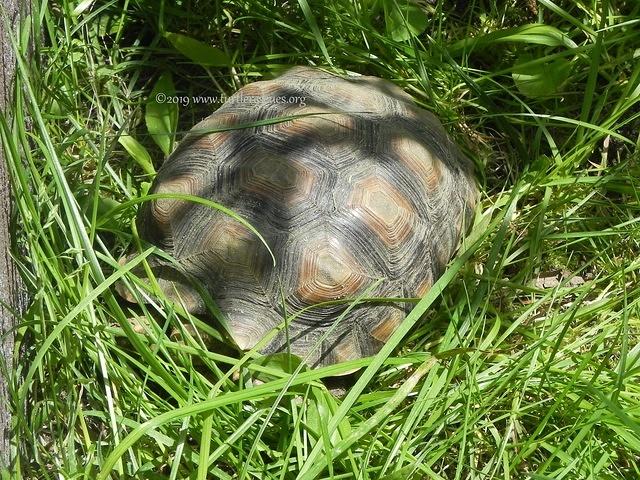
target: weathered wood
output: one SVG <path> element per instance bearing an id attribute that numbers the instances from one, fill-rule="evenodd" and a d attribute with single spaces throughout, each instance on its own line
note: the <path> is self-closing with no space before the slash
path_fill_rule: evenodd
<path id="1" fill-rule="evenodd" d="M 0 344 L 0 354 L 9 372 L 14 366 L 13 354 L 14 344 L 13 328 L 17 320 L 12 312 L 22 312 L 25 301 L 23 285 L 10 254 L 12 247 L 12 217 L 12 199 L 8 171 L 3 149 L 0 148 L 0 333 L 5 339 Z M 15 56 L 2 17 L 8 18 L 11 28 L 15 29 L 20 19 L 26 12 L 27 2 L 19 0 L 0 0 L 0 111 L 9 114 L 15 77 Z M 10 467 L 10 412 L 6 379 L 2 376 L 0 380 L 0 467 Z"/>

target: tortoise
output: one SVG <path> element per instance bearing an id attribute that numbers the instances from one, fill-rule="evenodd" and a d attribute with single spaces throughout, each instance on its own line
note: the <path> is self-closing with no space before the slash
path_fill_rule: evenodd
<path id="1" fill-rule="evenodd" d="M 272 337 L 260 351 L 265 354 L 288 351 L 304 359 L 310 367 L 322 366 L 376 354 L 404 318 L 408 304 L 364 302 L 353 307 L 349 300 L 359 297 L 422 297 L 439 277 L 455 251 L 464 227 L 470 224 L 477 197 L 472 164 L 455 145 L 434 115 L 416 105 L 409 95 L 389 81 L 370 76 L 342 77 L 311 67 L 294 67 L 275 79 L 250 83 L 239 90 L 211 115 L 196 125 L 161 166 L 149 193 L 194 195 L 224 205 L 247 223 L 221 210 L 180 198 L 160 197 L 143 204 L 137 218 L 140 237 L 169 253 L 176 261 L 155 260 L 152 267 L 164 294 L 193 313 L 207 313 L 207 296 L 215 301 L 223 323 L 238 348 L 251 349 L 270 332 Z"/>

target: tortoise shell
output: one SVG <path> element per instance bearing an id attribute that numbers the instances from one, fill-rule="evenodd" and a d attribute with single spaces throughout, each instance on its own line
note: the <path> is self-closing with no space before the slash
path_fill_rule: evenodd
<path id="1" fill-rule="evenodd" d="M 179 273 L 167 267 L 154 270 L 168 297 L 182 303 L 192 313 L 208 310 L 196 284 L 214 299 L 230 335 L 240 349 L 250 349 L 277 326 L 281 328 L 262 350 L 265 354 L 289 350 L 315 367 L 375 354 L 401 322 L 408 308 L 406 304 L 364 303 L 346 312 L 350 302 L 334 302 L 364 295 L 371 297 L 422 297 L 441 274 L 455 250 L 464 225 L 469 225 L 477 194 L 470 164 L 448 137 L 439 121 L 430 113 L 416 106 L 410 96 L 388 81 L 372 77 L 342 78 L 314 68 L 295 67 L 276 79 L 249 84 L 230 97 L 217 111 L 194 127 L 159 170 L 150 193 L 177 193 L 194 195 L 217 202 L 232 210 L 260 232 L 276 257 L 275 267 L 268 250 L 251 229 L 222 211 L 181 199 L 163 198 L 145 203 L 138 216 L 140 236 L 171 254 L 180 266 Z"/>

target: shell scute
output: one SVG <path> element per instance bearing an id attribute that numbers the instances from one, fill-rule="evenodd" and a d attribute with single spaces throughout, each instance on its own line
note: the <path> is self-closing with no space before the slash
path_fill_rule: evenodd
<path id="1" fill-rule="evenodd" d="M 302 247 L 302 252 L 299 262 L 298 285 L 296 296 L 304 303 L 309 305 L 357 295 L 368 280 L 361 267 L 345 245 L 336 238 L 329 235 L 325 235 L 315 239 Z"/>

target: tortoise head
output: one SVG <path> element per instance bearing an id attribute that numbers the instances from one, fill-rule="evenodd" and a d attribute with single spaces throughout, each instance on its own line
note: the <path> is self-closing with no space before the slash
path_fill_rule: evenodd
<path id="1" fill-rule="evenodd" d="M 156 256 L 146 258 L 148 269 L 142 264 L 133 268 L 132 273 L 153 289 L 157 288 L 159 295 L 143 296 L 135 295 L 130 287 L 122 280 L 116 282 L 115 289 L 119 296 L 130 303 L 138 303 L 139 298 L 145 303 L 149 303 L 155 298 L 157 300 L 163 297 L 171 303 L 182 306 L 187 311 L 194 314 L 206 313 L 207 309 L 201 295 L 198 291 L 197 284 L 178 268 L 167 261 Z M 136 258 L 139 254 L 133 253 L 121 258 L 118 263 L 123 266 Z"/>

